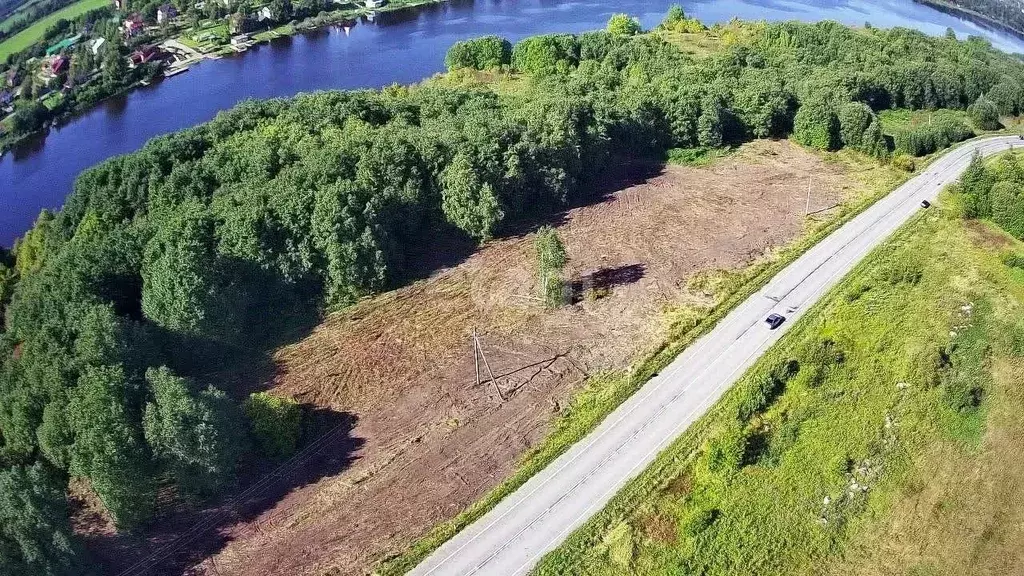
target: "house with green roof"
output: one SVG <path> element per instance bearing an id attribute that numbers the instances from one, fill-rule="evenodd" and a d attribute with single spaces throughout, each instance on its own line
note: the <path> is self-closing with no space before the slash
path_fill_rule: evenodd
<path id="1" fill-rule="evenodd" d="M 63 52 L 64 50 L 73 46 L 81 39 L 82 35 L 80 34 L 65 39 L 49 47 L 46 51 L 46 55 L 49 56 Z"/>

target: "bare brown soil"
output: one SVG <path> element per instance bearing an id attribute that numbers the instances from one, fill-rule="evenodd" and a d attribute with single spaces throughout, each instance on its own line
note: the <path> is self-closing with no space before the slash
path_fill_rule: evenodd
<path id="1" fill-rule="evenodd" d="M 542 439 L 559 408 L 590 372 L 624 367 L 665 336 L 665 309 L 679 301 L 688 280 L 701 270 L 741 268 L 765 252 L 797 237 L 803 229 L 807 186 L 811 178 L 811 210 L 828 208 L 857 193 L 845 168 L 805 152 L 790 143 L 758 141 L 707 168 L 667 167 L 645 181 L 617 189 L 597 203 L 568 211 L 557 225 L 570 256 L 569 272 L 577 292 L 577 303 L 549 312 L 538 302 L 531 234 L 491 242 L 458 265 L 436 272 L 425 280 L 366 301 L 330 317 L 301 341 L 277 350 L 270 388 L 332 413 L 346 415 L 348 444 L 321 443 L 300 480 L 252 513 L 217 530 L 218 546 L 193 571 L 208 574 L 363 574 L 381 557 L 398 551 L 440 521 L 452 517 L 508 476 L 523 453 Z M 486 356 L 482 382 L 477 383 L 471 334 L 479 334 Z M 607 296 L 595 300 L 580 296 L 589 287 L 607 290 Z M 488 365 L 497 382 L 488 380 Z"/>

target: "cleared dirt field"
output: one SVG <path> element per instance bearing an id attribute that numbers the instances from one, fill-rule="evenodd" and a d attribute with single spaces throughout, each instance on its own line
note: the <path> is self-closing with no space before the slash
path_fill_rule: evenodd
<path id="1" fill-rule="evenodd" d="M 667 326 L 666 311 L 687 297 L 687 282 L 699 271 L 740 268 L 802 234 L 809 187 L 811 212 L 868 194 L 881 168 L 856 168 L 841 162 L 827 162 L 787 142 L 758 141 L 705 168 L 667 166 L 642 181 L 619 185 L 599 202 L 567 211 L 555 221 L 567 249 L 576 303 L 550 312 L 537 300 L 532 233 L 491 242 L 464 261 L 416 283 L 372 299 L 330 317 L 304 339 L 277 352 L 270 388 L 318 407 L 343 431 L 307 451 L 308 460 L 287 471 L 289 489 L 267 495 L 251 512 L 224 509 L 235 518 L 196 540 L 206 540 L 194 571 L 209 574 L 363 574 L 379 559 L 398 550 L 439 522 L 453 516 L 508 476 L 520 455 L 544 437 L 551 420 L 590 373 L 625 367 L 664 337 Z M 471 338 L 476 330 L 486 355 L 482 381 L 478 385 Z M 581 296 L 588 287 L 606 289 L 608 295 L 595 300 Z"/>

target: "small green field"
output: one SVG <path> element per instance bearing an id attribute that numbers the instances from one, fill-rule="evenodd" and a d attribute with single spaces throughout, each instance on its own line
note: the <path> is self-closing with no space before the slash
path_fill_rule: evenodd
<path id="1" fill-rule="evenodd" d="M 923 110 L 889 109 L 878 113 L 882 126 L 884 134 L 891 136 L 901 130 L 925 125 L 931 122 L 940 122 L 946 119 L 959 120 L 970 126 L 972 125 L 966 111 L 960 110 L 939 109 L 935 110 Z"/>
<path id="2" fill-rule="evenodd" d="M 1024 422 L 1018 417 L 1024 402 L 1024 273 L 1004 262 L 1024 262 L 1005 255 L 1024 254 L 1024 245 L 987 222 L 964 221 L 951 209 L 925 212 L 874 253 L 812 310 L 708 413 L 597 515 L 540 563 L 536 574 L 641 576 L 689 574 L 733 576 L 779 574 L 1004 574 L 1021 559 L 1017 545 L 1024 513 L 1024 473 L 1015 463 L 1024 447 Z"/>
<path id="3" fill-rule="evenodd" d="M 87 12 L 107 5 L 109 0 L 81 0 L 77 2 L 43 18 L 24 30 L 0 43 L 0 60 L 6 59 L 8 55 L 19 52 L 30 46 L 43 37 L 47 28 L 59 20 L 64 19 L 71 19 Z"/>

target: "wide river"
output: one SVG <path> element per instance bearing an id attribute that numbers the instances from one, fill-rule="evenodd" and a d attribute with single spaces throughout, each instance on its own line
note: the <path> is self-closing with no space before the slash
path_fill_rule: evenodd
<path id="1" fill-rule="evenodd" d="M 347 31 L 336 27 L 277 40 L 238 56 L 200 63 L 189 72 L 108 101 L 62 127 L 51 130 L 47 137 L 21 146 L 0 159 L 0 245 L 8 246 L 29 228 L 42 208 L 58 208 L 72 188 L 75 177 L 83 170 L 107 158 L 135 150 L 152 137 L 201 123 L 244 99 L 289 96 L 304 91 L 377 87 L 393 83 L 412 83 L 442 70 L 445 51 L 456 40 L 488 34 L 500 34 L 513 41 L 525 36 L 553 32 L 579 32 L 602 28 L 612 13 L 623 12 L 638 16 L 645 27 L 656 26 L 674 0 L 453 0 L 448 3 L 408 11 L 379 15 L 374 22 L 362 22 Z M 725 22 L 731 18 L 816 21 L 828 18 L 852 25 L 906 26 L 937 36 L 950 27 L 963 37 L 969 34 L 983 35 L 1002 50 L 1024 53 L 1024 42 L 905 0 L 682 0 L 685 11 L 707 23 Z"/>

